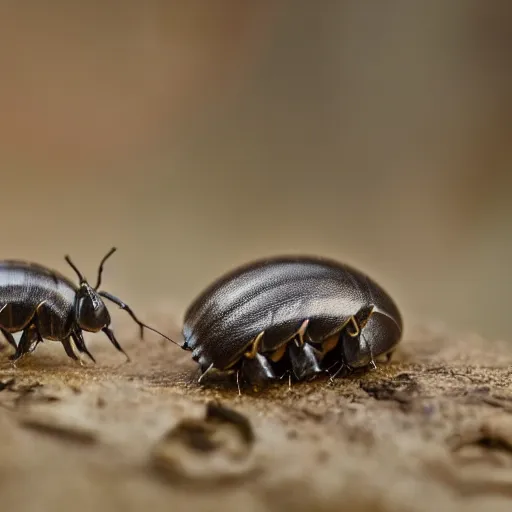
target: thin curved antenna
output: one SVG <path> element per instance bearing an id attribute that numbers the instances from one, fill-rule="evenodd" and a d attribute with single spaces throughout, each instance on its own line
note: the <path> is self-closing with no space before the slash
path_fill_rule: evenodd
<path id="1" fill-rule="evenodd" d="M 173 340 L 159 331 L 155 329 L 140 321 L 129 306 L 123 302 L 118 298 L 109 293 L 104 291 L 97 292 L 102 297 L 107 299 L 115 304 L 128 313 L 133 320 L 139 325 L 140 329 L 140 336 L 143 340 L 144 328 L 154 332 L 159 335 L 178 346 L 181 348 L 184 348 L 179 343 Z"/>
<path id="2" fill-rule="evenodd" d="M 67 255 L 66 254 L 65 259 L 66 261 L 76 273 L 81 283 L 85 281 L 85 279 L 81 273 L 71 260 L 69 256 Z"/>
<path id="3" fill-rule="evenodd" d="M 97 283 L 94 290 L 98 290 L 98 289 L 101 284 L 101 280 L 103 271 L 103 267 L 106 260 L 118 249 L 114 246 L 103 258 L 100 263 L 98 271 Z"/>

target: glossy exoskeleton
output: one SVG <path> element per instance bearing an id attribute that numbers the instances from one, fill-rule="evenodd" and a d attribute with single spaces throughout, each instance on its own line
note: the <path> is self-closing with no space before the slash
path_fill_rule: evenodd
<path id="1" fill-rule="evenodd" d="M 202 376 L 211 370 L 234 372 L 250 384 L 262 385 L 291 372 L 296 380 L 303 380 L 337 367 L 336 374 L 345 369 L 374 367 L 377 356 L 390 356 L 402 336 L 402 317 L 394 301 L 380 286 L 363 273 L 347 265 L 327 259 L 303 256 L 291 256 L 259 260 L 240 267 L 216 280 L 190 305 L 185 314 L 183 331 L 184 341 L 183 348 L 192 352 L 192 358 L 199 364 Z"/>
<path id="2" fill-rule="evenodd" d="M 84 343 L 83 331 L 95 333 L 103 331 L 115 348 L 129 358 L 118 342 L 110 327 L 111 319 L 103 298 L 108 299 L 127 312 L 140 327 L 140 335 L 142 339 L 144 328 L 154 331 L 170 341 L 170 338 L 141 322 L 129 307 L 118 298 L 105 291 L 99 291 L 104 263 L 117 249 L 113 247 L 102 260 L 99 267 L 96 285 L 93 289 L 67 255 L 66 260 L 76 273 L 79 279 L 78 286 L 62 274 L 35 263 L 15 260 L 0 261 L 0 330 L 16 352 L 10 356 L 11 361 L 15 362 L 28 353 L 33 351 L 39 343 L 46 339 L 62 342 L 67 355 L 75 361 L 81 361 L 73 349 L 73 344 L 79 352 L 87 355 L 91 360 L 96 361 Z M 22 332 L 18 345 L 12 334 Z"/>

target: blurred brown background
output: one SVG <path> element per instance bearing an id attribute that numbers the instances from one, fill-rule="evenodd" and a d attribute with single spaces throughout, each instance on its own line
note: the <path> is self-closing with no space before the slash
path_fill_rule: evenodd
<path id="1" fill-rule="evenodd" d="M 512 3 L 469 0 L 417 2 L 398 0 L 387 2 L 283 0 L 254 2 L 238 0 L 170 1 L 36 2 L 2 1 L 0 5 L 0 163 L 3 205 L 2 257 L 32 259 L 72 274 L 62 259 L 68 251 L 81 269 L 92 278 L 101 257 L 113 245 L 120 247 L 105 271 L 104 286 L 140 311 L 151 311 L 153 301 L 165 303 L 170 317 L 179 320 L 189 301 L 216 276 L 235 265 L 260 256 L 294 252 L 322 254 L 347 261 L 367 271 L 396 296 L 408 323 L 431 318 L 463 330 L 476 330 L 487 336 L 512 338 L 509 307 L 512 273 L 511 137 L 512 133 Z"/>

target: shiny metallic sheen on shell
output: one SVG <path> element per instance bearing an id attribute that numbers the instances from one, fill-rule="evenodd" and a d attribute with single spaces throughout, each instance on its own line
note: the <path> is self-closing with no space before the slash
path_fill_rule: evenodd
<path id="1" fill-rule="evenodd" d="M 40 323 L 40 334 L 44 338 L 57 340 L 69 336 L 73 326 L 73 312 L 77 287 L 74 283 L 64 276 L 43 266 L 33 263 L 15 260 L 5 260 L 0 262 L 0 326 L 10 332 L 16 332 L 22 330 L 31 319 L 37 308 L 40 316 L 48 321 Z M 64 318 L 69 320 L 63 323 Z"/>
<path id="2" fill-rule="evenodd" d="M 199 295 L 185 313 L 183 332 L 186 347 L 192 351 L 192 356 L 204 369 L 213 364 L 215 368 L 222 370 L 240 358 L 257 335 L 265 331 L 263 342 L 259 349 L 260 353 L 273 352 L 297 332 L 304 320 L 309 319 L 307 331 L 307 341 L 313 345 L 318 344 L 340 331 L 349 319 L 368 307 L 373 306 L 374 317 L 384 319 L 386 325 L 394 326 L 389 336 L 386 332 L 379 333 L 380 339 L 378 347 L 373 347 L 373 356 L 390 351 L 399 340 L 402 329 L 402 319 L 396 304 L 380 286 L 363 273 L 349 266 L 329 259 L 304 256 L 292 256 L 263 259 L 241 266 L 218 279 Z M 368 328 L 378 329 L 378 320 Z M 383 317 L 374 314 L 379 312 Z"/>
<path id="3" fill-rule="evenodd" d="M 128 313 L 139 327 L 142 340 L 144 329 L 152 330 L 175 344 L 175 342 L 155 329 L 140 321 L 130 307 L 117 297 L 100 289 L 104 265 L 107 260 L 117 249 L 113 246 L 102 259 L 98 267 L 96 284 L 93 288 L 67 254 L 64 258 L 78 277 L 79 284 L 75 285 L 71 280 L 56 271 L 35 263 L 19 260 L 8 260 L 0 261 L 0 332 L 2 336 L 15 351 L 8 359 L 14 364 L 26 355 L 33 352 L 39 344 L 46 339 L 61 342 L 68 357 L 82 364 L 79 353 L 86 355 L 91 361 L 96 362 L 86 345 L 82 332 L 104 333 L 112 345 L 129 360 L 128 356 L 117 340 L 114 331 L 110 328 L 111 318 L 103 299 L 106 299 Z M 13 335 L 21 331 L 21 336 L 17 342 Z"/>

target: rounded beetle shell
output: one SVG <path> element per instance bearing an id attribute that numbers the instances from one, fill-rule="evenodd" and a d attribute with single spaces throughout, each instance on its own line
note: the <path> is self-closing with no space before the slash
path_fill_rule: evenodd
<path id="1" fill-rule="evenodd" d="M 264 332 L 258 352 L 263 353 L 273 352 L 295 336 L 305 320 L 309 321 L 306 331 L 305 340 L 313 345 L 318 344 L 342 330 L 351 317 L 363 314 L 363 324 L 373 307 L 373 313 L 367 323 L 368 332 L 376 334 L 377 346 L 371 340 L 371 355 L 376 356 L 390 351 L 399 341 L 402 329 L 402 319 L 396 304 L 382 288 L 363 273 L 345 264 L 322 258 L 303 256 L 269 258 L 253 262 L 240 267 L 226 274 L 214 282 L 198 296 L 185 313 L 183 332 L 185 342 L 184 347 L 192 351 L 192 356 L 204 370 L 211 366 L 223 370 L 235 363 L 259 334 Z M 362 358 L 355 353 L 353 359 Z"/>
<path id="2" fill-rule="evenodd" d="M 77 286 L 62 274 L 35 263 L 16 260 L 6 260 L 0 262 L 0 326 L 7 331 L 15 333 L 25 328 L 36 312 L 39 319 L 38 326 L 41 337 L 53 340 L 59 340 L 68 336 L 73 326 L 75 297 Z"/>

